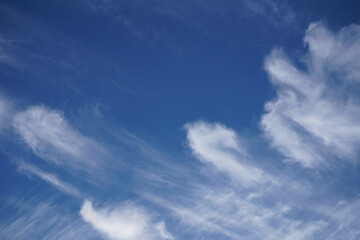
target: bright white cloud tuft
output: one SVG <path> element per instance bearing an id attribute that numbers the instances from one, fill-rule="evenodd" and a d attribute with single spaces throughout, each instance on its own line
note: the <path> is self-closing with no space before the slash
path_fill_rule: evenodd
<path id="1" fill-rule="evenodd" d="M 163 221 L 157 224 L 153 223 L 151 218 L 147 212 L 142 208 L 132 203 L 128 203 L 116 208 L 94 209 L 91 202 L 86 199 L 80 211 L 80 214 L 84 220 L 92 225 L 96 229 L 110 238 L 116 240 L 132 240 L 173 239 L 171 235 L 166 230 Z"/>
<path id="2" fill-rule="evenodd" d="M 356 93 L 360 88 L 360 26 L 354 25 L 344 28 L 337 33 L 332 33 L 321 23 L 310 24 L 305 36 L 305 42 L 308 46 L 309 52 L 305 57 L 306 69 L 300 71 L 285 55 L 281 50 L 274 50 L 267 58 L 265 62 L 265 68 L 269 75 L 272 83 L 277 88 L 277 98 L 265 105 L 266 114 L 262 116 L 261 124 L 266 134 L 271 140 L 274 146 L 290 160 L 299 162 L 306 167 L 314 167 L 324 164 L 325 158 L 336 157 L 344 159 L 353 159 L 358 152 L 358 146 L 360 142 L 360 116 L 359 97 Z"/>
<path id="3" fill-rule="evenodd" d="M 263 173 L 261 169 L 252 166 L 248 159 L 246 152 L 241 145 L 238 137 L 234 131 L 221 124 L 210 124 L 199 120 L 198 122 L 186 124 L 185 128 L 187 131 L 187 137 L 188 143 L 196 157 L 204 163 L 210 163 L 219 170 L 229 174 L 231 178 L 240 182 L 244 185 L 249 186 L 255 183 L 263 183 L 271 179 L 270 177 Z"/>
<path id="4" fill-rule="evenodd" d="M 100 158 L 101 154 L 104 150 L 92 140 L 82 135 L 70 126 L 70 125 L 59 111 L 51 110 L 42 106 L 34 106 L 27 109 L 26 111 L 17 113 L 14 118 L 13 125 L 17 131 L 32 150 L 40 157 L 58 165 L 62 165 L 64 164 L 73 168 L 92 168 L 97 167 L 98 163 L 96 158 Z"/>

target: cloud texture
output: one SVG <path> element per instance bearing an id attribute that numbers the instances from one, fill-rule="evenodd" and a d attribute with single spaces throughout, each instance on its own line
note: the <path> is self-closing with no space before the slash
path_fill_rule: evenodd
<path id="1" fill-rule="evenodd" d="M 352 25 L 342 29 L 336 33 L 332 33 L 321 23 L 312 23 L 307 30 L 304 40 L 309 51 L 302 60 L 305 65 L 305 69 L 301 69 L 286 57 L 282 50 L 276 49 L 266 58 L 265 68 L 269 75 L 271 82 L 275 87 L 277 94 L 276 98 L 266 104 L 265 109 L 267 113 L 262 116 L 261 124 L 266 134 L 271 140 L 274 147 L 284 154 L 286 160 L 299 162 L 306 167 L 318 167 L 328 165 L 334 157 L 344 160 L 354 161 L 358 153 L 360 138 L 360 119 L 359 97 L 357 93 L 359 89 L 360 43 L 360 26 Z"/>
<path id="2" fill-rule="evenodd" d="M 266 103 L 260 124 L 265 138 L 258 141 L 270 147 L 270 152 L 265 146 L 262 154 L 256 154 L 248 147 L 251 143 L 234 129 L 219 123 L 196 121 L 185 124 L 186 144 L 192 156 L 183 154 L 179 158 L 166 150 L 158 150 L 144 140 L 105 121 L 102 114 L 98 114 L 101 124 L 93 124 L 97 130 L 81 132 L 61 111 L 38 105 L 13 113 L 7 101 L 0 99 L 0 129 L 6 121 L 12 123 L 9 136 L 20 140 L 17 147 L 27 147 L 30 151 L 19 151 L 19 155 L 36 156 L 17 163 L 17 171 L 31 177 L 39 178 L 64 193 L 57 201 L 29 201 L 28 206 L 17 200 L 19 210 L 0 225 L 0 236 L 7 239 L 22 239 L 37 236 L 47 239 L 95 239 L 99 238 L 121 240 L 229 239 L 307 240 L 312 239 L 358 239 L 360 226 L 360 201 L 354 190 L 344 189 L 358 180 L 336 170 L 341 165 L 353 170 L 359 155 L 360 131 L 360 84 L 360 27 L 355 24 L 332 33 L 323 23 L 313 23 L 307 29 L 304 39 L 306 48 L 304 56 L 297 61 L 287 57 L 282 49 L 275 49 L 266 57 L 264 67 L 276 92 L 275 98 Z M 131 198 L 140 199 L 138 205 Z M 325 176 L 324 172 L 330 169 L 331 173 Z M 113 205 L 114 199 L 123 199 Z M 45 165 L 39 168 L 39 162 Z"/>
<path id="3" fill-rule="evenodd" d="M 80 214 L 85 221 L 90 223 L 93 227 L 110 238 L 116 240 L 144 240 L 167 239 L 173 239 L 171 235 L 166 231 L 164 221 L 157 224 L 153 223 L 149 214 L 142 208 L 132 203 L 125 203 L 119 207 L 102 209 L 94 209 L 91 202 L 86 199 L 81 208 Z"/>
<path id="4" fill-rule="evenodd" d="M 101 146 L 91 139 L 84 136 L 73 128 L 65 119 L 62 112 L 49 109 L 43 106 L 32 106 L 25 111 L 16 113 L 13 121 L 13 125 L 16 130 L 21 136 L 27 145 L 40 157 L 48 161 L 57 165 L 65 165 L 68 167 L 76 169 L 92 169 L 99 166 L 100 157 L 105 151 Z"/>

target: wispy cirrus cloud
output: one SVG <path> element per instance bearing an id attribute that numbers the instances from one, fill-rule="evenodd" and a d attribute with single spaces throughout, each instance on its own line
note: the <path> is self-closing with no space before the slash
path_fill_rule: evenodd
<path id="1" fill-rule="evenodd" d="M 254 184 L 263 183 L 268 181 L 272 181 L 271 177 L 266 174 L 260 169 L 252 165 L 252 163 L 248 160 L 251 158 L 242 145 L 239 136 L 232 130 L 221 124 L 210 124 L 206 122 L 200 121 L 199 122 L 191 123 L 185 125 L 185 129 L 187 130 L 187 141 L 195 156 L 203 162 L 212 164 L 214 166 L 219 170 L 227 173 L 235 180 L 246 186 L 250 186 Z"/>
<path id="2" fill-rule="evenodd" d="M 303 219 L 302 213 L 294 211 L 299 206 L 298 201 L 306 201 L 306 193 L 300 188 L 292 188 L 288 185 L 296 186 L 297 184 L 293 179 L 285 176 L 274 178 L 272 169 L 255 168 L 258 160 L 251 158 L 251 154 L 242 148 L 241 139 L 235 131 L 217 123 L 213 124 L 202 121 L 186 125 L 188 144 L 197 159 L 205 163 L 210 163 L 219 171 L 242 183 L 249 181 L 253 184 L 250 189 L 245 185 L 223 184 L 213 188 L 206 186 L 200 187 L 191 198 L 192 200 L 184 201 L 183 205 L 175 206 L 170 203 L 164 203 L 186 224 L 204 229 L 208 232 L 217 232 L 234 239 L 242 237 L 250 239 L 261 239 L 266 235 L 268 239 L 304 239 L 309 238 L 327 225 L 321 218 Z M 289 195 L 300 197 L 296 200 L 282 197 Z M 305 206 L 302 211 L 312 211 Z M 238 165 L 242 166 L 240 172 Z"/>
<path id="3" fill-rule="evenodd" d="M 321 23 L 314 23 L 309 26 L 305 36 L 305 41 L 309 48 L 309 53 L 304 57 L 305 70 L 301 70 L 285 56 L 282 50 L 275 50 L 265 59 L 265 68 L 278 93 L 274 100 L 266 104 L 266 113 L 262 116 L 261 125 L 272 146 L 282 154 L 285 159 L 301 163 L 302 167 L 318 167 L 337 168 L 339 164 L 338 160 L 356 161 L 358 155 L 359 131 L 359 97 L 354 89 L 359 89 L 359 58 L 360 28 L 354 24 L 333 34 Z M 207 186 L 198 189 L 192 196 L 178 204 L 154 197 L 154 201 L 167 207 L 187 225 L 205 230 L 205 232 L 216 232 L 234 239 L 241 237 L 252 239 L 262 239 L 264 235 L 269 239 L 338 239 L 341 235 L 352 240 L 358 236 L 357 227 L 360 223 L 350 212 L 359 207 L 357 199 L 343 202 L 343 196 L 335 196 L 331 190 L 321 192 L 334 200 L 321 201 L 322 197 L 316 192 L 329 185 L 322 179 L 313 180 L 311 188 L 306 179 L 297 178 L 297 174 L 289 169 L 276 178 L 276 184 L 265 185 L 255 184 L 251 189 L 232 185 L 220 189 Z M 195 122 L 186 125 L 188 144 L 196 158 L 203 163 L 213 165 L 217 170 L 226 174 L 233 180 L 236 175 L 239 180 L 274 175 L 273 169 L 269 168 L 258 169 L 262 174 L 255 174 L 251 167 L 238 171 L 237 165 L 256 166 L 257 159 L 248 157 L 252 154 L 241 148 L 241 141 L 235 131 L 217 123 Z"/>
<path id="4" fill-rule="evenodd" d="M 150 144 L 127 132 L 114 128 L 106 128 L 95 124 L 103 135 L 86 135 L 67 120 L 63 112 L 42 106 L 33 106 L 14 114 L 13 127 L 33 153 L 55 166 L 58 171 L 60 167 L 92 172 L 85 177 L 100 181 L 109 178 L 110 173 L 119 173 L 120 169 L 114 166 L 112 161 L 105 160 L 108 153 L 99 138 L 118 150 L 117 155 L 132 172 L 128 175 L 121 176 L 126 182 L 128 191 L 142 196 L 146 200 L 157 204 L 162 211 L 149 212 L 145 207 L 126 201 L 119 204 L 94 207 L 91 201 L 85 200 L 77 217 L 70 213 L 66 216 L 61 214 L 64 208 L 55 207 L 52 203 L 41 205 L 35 204 L 0 225 L 0 236 L 9 239 L 23 239 L 35 234 L 46 239 L 63 239 L 100 238 L 94 229 L 104 238 L 115 239 L 176 239 L 166 228 L 163 216 L 173 219 L 171 226 L 181 232 L 179 238 L 187 235 L 205 239 L 220 238 L 241 239 L 285 239 L 289 240 L 304 239 L 358 239 L 360 222 L 357 213 L 360 205 L 358 199 L 343 200 L 344 196 L 330 191 L 321 174 L 314 179 L 307 180 L 298 176 L 313 173 L 311 169 L 301 168 L 327 166 L 334 169 L 337 165 L 336 158 L 355 161 L 358 155 L 359 131 L 359 98 L 355 89 L 359 89 L 359 71 L 360 27 L 353 25 L 334 34 L 319 22 L 308 27 L 305 39 L 310 49 L 305 58 L 305 70 L 300 69 L 286 57 L 282 50 L 274 50 L 265 60 L 265 67 L 277 91 L 277 97 L 267 104 L 261 122 L 262 127 L 272 146 L 282 154 L 285 159 L 301 163 L 297 171 L 276 169 L 278 159 L 272 159 L 263 165 L 246 147 L 245 140 L 234 130 L 222 124 L 199 121 L 184 125 L 187 135 L 186 142 L 194 158 L 174 161 L 172 155 L 153 148 Z M 23 162 L 18 164 L 18 171 L 29 176 L 35 176 L 64 192 L 78 198 L 80 192 L 69 184 L 65 178 L 47 172 L 32 164 Z M 100 186 L 113 194 L 121 195 L 118 185 L 116 190 L 107 182 Z M 190 169 L 194 166 L 188 163 L 195 159 L 201 167 Z M 110 171 L 99 172 L 105 165 Z M 111 179 L 117 185 L 120 177 Z M 219 173 L 227 177 L 217 179 Z M 102 198 L 97 192 L 93 193 L 98 198 Z M 0 120 L 3 111 L 0 104 Z M 321 201 L 330 195 L 329 201 Z M 4 114 L 8 111 L 5 103 Z"/>
<path id="5" fill-rule="evenodd" d="M 180 218 L 183 224 L 187 225 L 195 231 L 201 230 L 198 236 L 212 236 L 212 234 L 217 234 L 228 237 L 231 239 L 237 239 L 242 237 L 246 239 L 263 239 L 263 236 L 267 236 L 267 239 L 311 239 L 314 234 L 326 226 L 326 222 L 319 220 L 303 221 L 301 217 L 291 217 L 292 207 L 278 200 L 278 204 L 273 204 L 270 194 L 261 194 L 258 192 L 250 192 L 244 193 L 230 188 L 228 189 L 221 189 L 207 190 L 203 192 L 199 192 L 196 198 L 193 199 L 193 205 L 184 207 L 176 206 L 170 207 L 176 216 Z"/>
<path id="6" fill-rule="evenodd" d="M 14 198 L 6 202 L 7 209 L 13 209 L 12 215 L 5 215 L 7 219 L 0 223 L 0 238 L 5 239 L 10 239 L 19 240 L 32 238 L 35 236 L 48 240 L 63 239 L 101 239 L 101 236 L 96 233 L 89 225 L 82 221 L 80 217 L 76 214 L 71 213 L 68 208 L 69 206 L 64 201 L 62 205 L 55 204 L 54 199 L 40 200 L 33 197 L 32 199 L 22 199 Z"/>
<path id="7" fill-rule="evenodd" d="M 26 145 L 30 147 L 34 154 L 50 163 L 56 171 L 62 172 L 69 168 L 77 171 L 70 171 L 70 176 L 66 175 L 70 180 L 78 177 L 79 170 L 92 173 L 89 175 L 79 175 L 90 182 L 101 182 L 100 186 L 106 190 L 112 189 L 115 184 L 118 188 L 120 183 L 116 183 L 117 178 L 111 178 L 113 183 L 109 184 L 109 176 L 115 173 L 119 173 L 117 168 L 108 152 L 96 141 L 83 135 L 66 120 L 62 112 L 41 106 L 32 106 L 23 111 L 19 111 L 13 115 L 13 130 L 21 136 Z M 146 240 L 157 239 L 175 239 L 167 230 L 164 221 L 154 221 L 152 215 L 141 206 L 125 201 L 118 205 L 100 209 L 93 208 L 91 202 L 86 200 L 79 211 L 83 220 L 91 224 L 92 228 L 97 230 L 106 239 L 142 239 Z M 29 162 L 21 161 L 16 161 L 17 171 L 31 177 L 36 177 L 48 183 L 62 192 L 76 199 L 83 198 L 83 194 L 79 190 L 56 175 L 43 170 Z M 136 149 L 141 149 L 138 155 L 151 161 L 155 160 L 157 156 L 161 156 L 157 151 L 147 146 L 145 142 L 132 135 L 124 134 L 122 141 Z M 38 228 L 38 234 L 48 233 L 49 227 L 38 221 L 25 221 L 26 214 L 23 214 L 13 221 L 20 224 L 12 223 L 3 227 L 3 235 L 8 236 L 19 227 L 29 225 Z M 63 229 L 51 233 L 64 239 L 69 239 L 73 236 L 78 236 L 80 229 L 76 231 L 67 226 L 68 233 Z M 41 215 L 41 220 L 49 217 L 41 212 L 29 213 L 28 218 L 32 219 L 32 214 Z M 13 239 L 20 239 L 28 235 L 24 232 L 18 233 L 19 237 Z M 107 156 L 111 159 L 104 160 L 103 156 Z M 59 222 L 64 219 L 59 215 Z"/>
<path id="8" fill-rule="evenodd" d="M 85 200 L 81 208 L 80 213 L 81 217 L 101 233 L 105 234 L 108 238 L 116 240 L 133 240 L 137 239 L 141 240 L 164 239 L 173 239 L 170 233 L 166 231 L 164 222 L 154 223 L 149 214 L 141 207 L 129 202 L 125 202 L 120 206 L 113 206 L 110 208 L 95 209 L 89 200 Z"/>
<path id="9" fill-rule="evenodd" d="M 323 229 L 321 234 L 318 236 L 331 240 L 344 239 L 342 238 L 355 240 L 358 239 L 360 233 L 358 229 L 360 228 L 360 223 L 359 219 L 360 215 L 359 211 L 360 209 L 360 199 L 357 197 L 353 199 L 342 200 L 331 206 L 325 205 L 318 208 L 318 211 L 323 213 L 326 217 L 325 218 L 328 222 L 327 226 Z"/>
<path id="10" fill-rule="evenodd" d="M 48 161 L 57 165 L 65 165 L 68 167 L 76 169 L 93 169 L 100 166 L 102 156 L 106 155 L 106 150 L 93 140 L 90 138 L 84 136 L 72 127 L 63 116 L 63 113 L 59 111 L 49 109 L 43 106 L 33 106 L 22 112 L 18 112 L 15 116 L 13 121 L 13 125 L 24 141 L 33 151 L 38 156 Z"/>
<path id="11" fill-rule="evenodd" d="M 360 62 L 359 54 L 360 48 L 360 26 L 352 25 L 342 29 L 336 33 L 332 33 L 321 23 L 314 23 L 309 26 L 304 39 L 309 50 L 304 59 L 306 68 L 300 71 L 285 55 L 281 49 L 274 50 L 267 58 L 265 62 L 265 68 L 269 75 L 272 83 L 276 88 L 277 97 L 266 104 L 265 109 L 267 113 L 262 116 L 261 124 L 267 136 L 271 139 L 273 146 L 283 153 L 288 160 L 298 162 L 307 167 L 316 167 L 328 165 L 334 157 L 344 160 L 355 160 L 359 149 L 358 145 L 360 141 L 360 125 L 358 120 L 360 116 L 359 97 L 356 92 L 359 87 L 360 74 L 359 70 Z"/>
<path id="12" fill-rule="evenodd" d="M 294 23 L 298 20 L 296 13 L 290 6 L 289 2 L 283 0 L 277 1 L 279 0 L 257 0 L 255 1 L 243 0 L 244 4 L 252 11 L 256 14 L 268 20 L 272 24 L 278 27 L 282 27 L 289 26 L 290 24 L 294 25 Z"/>
<path id="13" fill-rule="evenodd" d="M 112 18 L 127 30 L 141 39 L 145 39 L 150 42 L 159 41 L 164 42 L 172 49 L 183 50 L 171 38 L 168 34 L 168 31 L 164 31 L 168 26 L 156 20 L 166 18 L 195 31 L 221 39 L 223 37 L 221 27 L 229 27 L 229 21 L 245 28 L 246 23 L 255 19 L 257 21 L 251 21 L 252 27 L 257 27 L 261 24 L 267 24 L 269 27 L 277 29 L 294 29 L 298 20 L 297 12 L 291 6 L 287 0 L 242 0 L 238 1 L 234 0 L 229 1 L 225 4 L 221 1 L 217 0 L 203 1 L 187 1 L 185 2 L 156 0 L 131 2 L 124 0 L 120 1 L 106 0 L 79 0 L 86 8 L 90 13 L 99 13 Z M 233 31 L 233 37 L 235 37 L 238 31 Z"/>
<path id="14" fill-rule="evenodd" d="M 61 180 L 55 175 L 51 173 L 48 173 L 33 165 L 25 162 L 21 161 L 17 163 L 17 170 L 22 173 L 29 176 L 29 177 L 34 176 L 38 177 L 48 183 L 59 189 L 59 190 L 76 198 L 79 198 L 81 195 L 79 191 L 74 187 L 67 183 Z"/>

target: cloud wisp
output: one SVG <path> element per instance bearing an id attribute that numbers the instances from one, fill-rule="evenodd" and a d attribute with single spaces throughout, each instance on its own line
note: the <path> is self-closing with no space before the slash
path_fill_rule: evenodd
<path id="1" fill-rule="evenodd" d="M 234 131 L 220 124 L 211 124 L 201 121 L 199 122 L 191 123 L 185 125 L 185 129 L 187 130 L 187 141 L 192 150 L 193 154 L 203 162 L 212 164 L 215 167 L 221 171 L 229 174 L 234 180 L 239 182 L 245 186 L 250 186 L 255 184 L 264 183 L 268 181 L 272 181 L 271 177 L 265 174 L 262 170 L 251 165 L 249 161 L 249 156 L 246 151 L 241 145 L 239 138 Z"/>
<path id="2" fill-rule="evenodd" d="M 220 189 L 205 185 L 197 190 L 195 195 L 177 205 L 172 202 L 155 198 L 154 201 L 167 207 L 187 225 L 202 229 L 206 232 L 216 232 L 235 239 L 241 236 L 247 239 L 261 239 L 265 236 L 269 239 L 338 239 L 340 235 L 352 239 L 356 239 L 359 221 L 351 215 L 350 209 L 358 209 L 358 200 L 354 199 L 347 203 L 343 203 L 343 197 L 333 195 L 330 187 L 327 192 L 322 190 L 323 195 L 330 196 L 336 200 L 319 203 L 322 198 L 317 192 L 329 184 L 323 179 L 319 178 L 310 185 L 306 179 L 296 180 L 296 173 L 289 169 L 281 178 L 277 177 L 276 184 L 261 184 L 272 178 L 273 170 L 261 168 L 256 165 L 257 160 L 251 157 L 251 153 L 242 148 L 241 139 L 233 130 L 221 124 L 201 121 L 184 125 L 187 132 L 187 142 L 194 155 L 200 162 L 211 165 L 220 172 L 243 183 L 252 182 L 252 188 L 230 184 Z M 353 89 L 359 89 L 359 73 L 360 29 L 358 25 L 351 25 L 334 34 L 321 23 L 313 23 L 306 32 L 305 41 L 309 50 L 304 59 L 305 69 L 298 67 L 279 49 L 274 50 L 265 60 L 265 68 L 269 75 L 272 84 L 276 87 L 277 95 L 275 99 L 267 103 L 261 121 L 261 127 L 272 146 L 284 156 L 284 160 L 301 163 L 300 169 L 322 167 L 336 169 L 340 160 L 356 162 L 359 151 L 358 144 L 360 140 L 360 125 L 358 120 L 360 116 L 359 97 Z"/>
<path id="3" fill-rule="evenodd" d="M 352 25 L 343 29 L 336 33 L 332 33 L 321 23 L 314 23 L 309 26 L 304 39 L 309 51 L 306 55 L 304 61 L 307 67 L 302 71 L 284 55 L 282 50 L 276 49 L 266 58 L 265 68 L 269 75 L 272 83 L 276 88 L 277 97 L 266 104 L 265 109 L 267 113 L 262 116 L 261 125 L 274 147 L 284 154 L 287 160 L 299 162 L 306 167 L 314 167 L 327 166 L 335 157 L 344 160 L 355 160 L 358 153 L 360 140 L 360 117 L 359 96 L 352 89 L 359 89 L 360 74 L 359 70 L 360 62 L 359 54 L 360 48 L 360 26 Z"/>
<path id="4" fill-rule="evenodd" d="M 22 161 L 18 163 L 18 165 L 17 170 L 22 173 L 29 176 L 29 177 L 34 176 L 38 177 L 48 183 L 52 185 L 61 191 L 72 196 L 76 198 L 80 198 L 81 194 L 76 188 L 65 182 L 61 180 L 55 175 L 51 173 L 48 173 L 33 165 Z"/>
<path id="5" fill-rule="evenodd" d="M 63 165 L 75 169 L 88 169 L 92 170 L 100 167 L 100 162 L 103 156 L 106 155 L 106 151 L 97 143 L 93 140 L 84 136 L 73 128 L 65 119 L 62 112 L 52 110 L 42 106 L 33 106 L 24 111 L 16 114 L 13 121 L 13 126 L 20 135 L 26 144 L 32 149 L 35 154 L 51 163 L 58 165 Z"/>
<path id="6" fill-rule="evenodd" d="M 321 201 L 316 192 L 326 184 L 319 178 L 312 187 L 305 187 L 311 185 L 305 180 L 296 184 L 295 176 L 284 176 L 274 181 L 273 172 L 269 169 L 264 169 L 257 166 L 255 159 L 244 149 L 241 138 L 231 129 L 219 123 L 212 124 L 202 121 L 186 124 L 187 142 L 194 156 L 201 162 L 212 166 L 219 171 L 229 176 L 233 183 L 222 189 L 206 186 L 195 190 L 195 196 L 185 196 L 180 204 L 152 196 L 152 200 L 169 209 L 187 225 L 202 229 L 206 232 L 217 232 L 234 239 L 243 236 L 250 239 L 261 239 L 264 235 L 269 239 L 316 239 L 317 237 L 335 239 L 340 236 L 347 236 L 351 239 L 356 239 L 357 234 L 355 229 L 359 221 L 351 217 L 348 209 L 357 209 L 357 199 L 348 204 L 338 205 L 343 200 L 340 196 L 336 201 L 324 202 L 322 207 L 312 207 L 308 203 Z M 309 26 L 304 39 L 309 51 L 303 59 L 304 69 L 298 67 L 279 49 L 274 50 L 265 60 L 265 68 L 269 75 L 271 82 L 276 88 L 277 97 L 265 105 L 266 113 L 262 116 L 261 126 L 271 145 L 283 155 L 285 161 L 297 162 L 307 168 L 323 167 L 335 169 L 339 160 L 355 162 L 359 153 L 360 131 L 359 117 L 360 119 L 359 97 L 355 89 L 359 89 L 359 74 L 360 28 L 356 25 L 349 26 L 334 34 L 321 23 L 314 23 Z M 334 212 L 321 210 L 325 205 L 327 209 L 338 209 Z M 233 185 L 234 181 L 242 183 L 242 186 Z M 330 191 L 322 194 L 333 196 Z M 303 185 L 303 188 L 294 187 Z M 298 196 L 292 199 L 292 195 Z"/>
<path id="7" fill-rule="evenodd" d="M 81 217 L 101 233 L 105 234 L 108 238 L 116 240 L 145 240 L 166 239 L 170 240 L 174 238 L 167 231 L 164 222 L 154 223 L 149 214 L 141 207 L 129 202 L 124 203 L 120 206 L 116 207 L 99 209 L 95 209 L 89 200 L 85 200 L 81 208 L 80 213 Z"/>
<path id="8" fill-rule="evenodd" d="M 63 239 L 88 239 L 94 240 L 100 237 L 89 225 L 82 221 L 80 217 L 76 214 L 71 213 L 68 208 L 69 206 L 63 200 L 61 206 L 60 206 L 54 202 L 54 199 L 41 200 L 29 199 L 19 199 L 15 198 L 6 202 L 6 206 L 10 209 L 15 208 L 16 210 L 9 216 L 5 215 L 8 219 L 0 224 L 0 239 L 13 239 L 15 240 L 30 239 L 36 236 L 42 239 L 50 240 Z"/>
<path id="9" fill-rule="evenodd" d="M 183 206 L 174 207 L 169 203 L 165 204 L 186 224 L 204 229 L 209 232 L 217 232 L 234 239 L 244 236 L 249 239 L 261 239 L 264 235 L 269 239 L 304 239 L 310 237 L 327 224 L 321 220 L 316 218 L 305 221 L 302 215 L 294 212 L 295 208 L 300 207 L 297 202 L 281 197 L 289 195 L 303 195 L 301 188 L 292 189 L 287 186 L 295 183 L 292 179 L 280 178 L 275 178 L 270 170 L 256 167 L 256 159 L 251 158 L 251 153 L 247 153 L 241 143 L 240 138 L 235 131 L 217 123 L 213 124 L 201 121 L 185 125 L 189 146 L 197 159 L 202 162 L 211 164 L 219 171 L 224 173 L 234 180 L 240 181 L 241 185 L 228 184 L 215 187 L 211 187 L 204 185 L 196 191 L 195 196 Z M 252 183 L 250 188 L 244 183 Z M 238 165 L 242 166 L 240 172 Z M 302 210 L 309 211 L 306 208 Z"/>

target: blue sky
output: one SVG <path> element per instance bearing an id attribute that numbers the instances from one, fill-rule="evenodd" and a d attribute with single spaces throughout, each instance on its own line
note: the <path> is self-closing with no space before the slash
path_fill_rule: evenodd
<path id="1" fill-rule="evenodd" d="M 0 4 L 0 239 L 176 240 L 189 239 L 284 239 L 288 240 L 313 239 L 360 239 L 360 169 L 359 165 L 360 147 L 360 4 L 355 1 L 217 0 L 202 1 L 142 0 L 5 1 Z"/>

